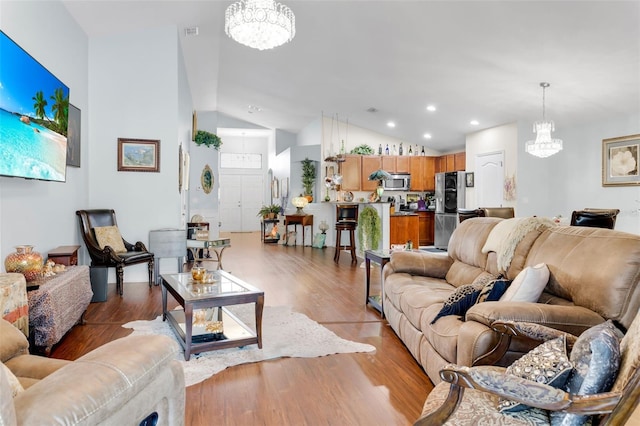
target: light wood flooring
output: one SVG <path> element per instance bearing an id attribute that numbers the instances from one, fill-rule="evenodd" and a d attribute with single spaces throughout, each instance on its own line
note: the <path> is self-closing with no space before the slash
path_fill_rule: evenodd
<path id="1" fill-rule="evenodd" d="M 423 403 L 433 387 L 429 379 L 388 325 L 373 308 L 364 304 L 364 268 L 352 263 L 348 252 L 342 252 L 339 264 L 333 262 L 334 248 L 318 249 L 308 247 L 261 243 L 259 233 L 229 233 L 232 245 L 224 253 L 224 269 L 265 291 L 265 306 L 287 305 L 325 326 L 343 338 L 370 344 L 376 347 L 375 353 L 341 354 L 309 359 L 287 358 L 231 367 L 205 381 L 186 388 L 186 425 L 409 425 L 419 417 Z M 153 319 L 161 314 L 161 289 L 154 285 L 150 290 L 146 283 L 126 283 L 123 297 L 115 295 L 115 283 L 109 284 L 108 301 L 90 305 L 85 316 L 86 324 L 75 326 L 53 350 L 52 357 L 72 360 L 107 342 L 132 333 L 120 325 L 136 319 Z M 379 283 L 379 268 L 372 264 L 372 281 Z M 171 308 L 177 304 L 170 298 Z"/>

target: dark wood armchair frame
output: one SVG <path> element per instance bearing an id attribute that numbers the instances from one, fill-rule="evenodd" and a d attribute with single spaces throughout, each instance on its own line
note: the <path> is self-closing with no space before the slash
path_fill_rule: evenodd
<path id="1" fill-rule="evenodd" d="M 123 271 L 124 267 L 135 264 L 148 263 L 149 279 L 149 286 L 151 287 L 153 281 L 154 265 L 154 254 L 148 251 L 144 243 L 139 241 L 134 244 L 122 239 L 127 252 L 125 253 L 117 253 L 109 246 L 105 246 L 103 250 L 97 242 L 93 228 L 103 226 L 117 226 L 115 211 L 111 209 L 98 209 L 94 210 L 80 210 L 76 211 L 79 220 L 80 230 L 87 249 L 92 260 L 91 267 L 115 267 L 117 284 L 116 290 L 119 295 L 123 296 Z"/>
<path id="2" fill-rule="evenodd" d="M 574 211 L 573 210 L 570 225 L 573 226 L 598 227 L 600 228 L 614 229 L 617 217 L 620 211 L 619 209 L 602 209 L 586 208 L 582 210 Z"/>
<path id="3" fill-rule="evenodd" d="M 474 372 L 474 369 L 490 376 L 494 374 L 500 375 L 504 373 L 486 370 L 486 366 L 463 367 L 451 366 L 440 371 L 440 376 L 443 381 L 451 383 L 447 398 L 439 408 L 427 415 L 422 417 L 415 422 L 413 426 L 442 425 L 454 413 L 463 397 L 465 388 L 480 390 L 487 392 L 531 406 L 551 411 L 560 411 L 583 415 L 601 415 L 598 425 L 615 426 L 623 426 L 630 418 L 637 407 L 640 400 L 640 370 L 636 370 L 624 389 L 621 393 L 608 392 L 592 395 L 576 395 L 552 388 L 552 394 L 556 397 L 543 401 L 536 399 L 528 399 L 524 397 L 528 392 L 511 393 L 498 391 L 492 388 L 487 388 Z M 512 337 L 519 337 L 531 339 L 530 335 L 523 333 L 516 323 L 497 322 L 491 326 L 494 330 L 500 333 L 502 337 L 492 353 L 478 361 L 487 364 L 500 358 L 508 346 Z M 538 387 L 550 390 L 548 385 L 543 385 L 522 378 L 520 386 L 524 390 L 530 390 Z M 567 343 L 571 347 L 575 341 L 575 336 L 568 335 Z M 511 380 L 519 380 L 512 377 Z"/>

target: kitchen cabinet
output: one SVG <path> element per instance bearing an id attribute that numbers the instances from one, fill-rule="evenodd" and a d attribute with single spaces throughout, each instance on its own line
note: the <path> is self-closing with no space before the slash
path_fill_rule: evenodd
<path id="1" fill-rule="evenodd" d="M 410 161 L 411 187 L 411 191 L 435 191 L 435 171 L 436 157 L 415 156 L 413 157 L 408 157 Z"/>
<path id="2" fill-rule="evenodd" d="M 395 171 L 397 173 L 410 173 L 410 161 L 411 157 L 407 156 L 397 156 L 396 158 Z"/>
<path id="3" fill-rule="evenodd" d="M 410 156 L 382 156 L 382 169 L 392 174 L 395 173 L 410 173 Z"/>
<path id="4" fill-rule="evenodd" d="M 410 239 L 416 248 L 419 243 L 420 236 L 419 231 L 419 216 L 415 214 L 406 215 L 391 215 L 390 220 L 390 244 L 406 244 Z"/>
<path id="5" fill-rule="evenodd" d="M 433 211 L 418 211 L 419 221 L 419 245 L 423 246 L 434 245 L 434 217 L 435 215 Z"/>
<path id="6" fill-rule="evenodd" d="M 466 156 L 465 152 L 454 153 L 454 171 L 462 171 L 466 170 Z"/>
<path id="7" fill-rule="evenodd" d="M 435 166 L 435 173 L 447 172 L 462 171 L 466 169 L 466 152 L 458 152 L 460 153 L 449 154 L 438 157 L 436 157 Z"/>
<path id="8" fill-rule="evenodd" d="M 426 185 L 425 178 L 425 166 L 427 157 L 410 157 L 410 172 L 411 176 L 410 191 L 423 191 Z"/>
<path id="9" fill-rule="evenodd" d="M 361 155 L 345 155 L 345 161 L 341 163 L 342 182 L 341 189 L 345 191 L 359 191 L 361 186 Z"/>
<path id="10" fill-rule="evenodd" d="M 361 179 L 360 179 L 362 191 L 374 191 L 377 187 L 380 181 L 372 181 L 368 180 L 369 175 L 374 172 L 378 170 L 383 169 L 382 164 L 382 160 L 380 156 L 367 155 L 361 157 Z"/>

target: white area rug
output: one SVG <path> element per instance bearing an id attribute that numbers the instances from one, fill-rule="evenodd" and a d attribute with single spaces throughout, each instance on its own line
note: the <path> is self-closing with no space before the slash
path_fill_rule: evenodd
<path id="1" fill-rule="evenodd" d="M 374 346 L 343 339 L 303 314 L 291 311 L 289 307 L 280 306 L 276 307 L 265 306 L 263 312 L 262 332 L 263 348 L 259 349 L 256 344 L 243 347 L 204 352 L 197 355 L 192 354 L 189 361 L 184 361 L 184 354 L 181 350 L 176 357 L 183 366 L 185 375 L 186 387 L 198 383 L 231 366 L 285 357 L 299 357 L 308 358 L 340 353 L 369 352 L 376 351 Z M 137 335 L 161 334 L 176 338 L 168 323 L 160 316 L 152 321 L 140 320 L 127 323 L 122 326 L 133 329 Z M 254 304 L 232 306 L 230 310 L 248 325 L 254 325 Z"/>

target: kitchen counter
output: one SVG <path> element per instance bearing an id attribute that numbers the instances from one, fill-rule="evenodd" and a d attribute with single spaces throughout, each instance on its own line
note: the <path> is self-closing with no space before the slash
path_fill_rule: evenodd
<path id="1" fill-rule="evenodd" d="M 418 214 L 417 212 L 407 211 L 397 211 L 390 215 L 391 217 L 398 216 L 417 216 Z"/>

